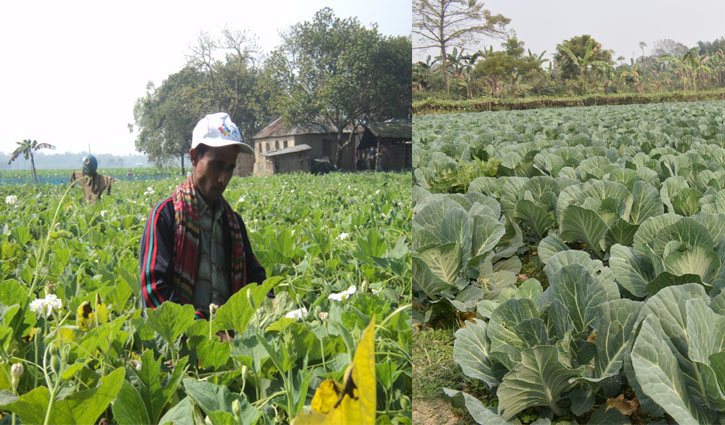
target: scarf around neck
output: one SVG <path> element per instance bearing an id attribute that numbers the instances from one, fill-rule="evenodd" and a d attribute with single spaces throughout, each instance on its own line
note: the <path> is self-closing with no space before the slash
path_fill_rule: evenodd
<path id="1" fill-rule="evenodd" d="M 200 194 L 196 191 L 192 175 L 177 187 L 172 195 L 175 213 L 174 275 L 173 280 L 182 301 L 189 303 L 192 298 L 198 272 L 200 253 L 200 226 L 198 202 L 205 202 L 199 199 Z M 236 215 L 226 200 L 222 196 L 221 203 L 225 219 L 231 231 L 231 294 L 235 293 L 246 284 L 246 265 L 244 259 L 244 248 L 241 227 Z"/>

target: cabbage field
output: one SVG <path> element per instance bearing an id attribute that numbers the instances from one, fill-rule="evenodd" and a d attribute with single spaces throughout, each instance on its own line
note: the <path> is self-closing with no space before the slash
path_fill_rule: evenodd
<path id="1" fill-rule="evenodd" d="M 141 316 L 138 253 L 142 229 L 153 205 L 171 194 L 181 177 L 152 181 L 120 182 L 95 205 L 83 204 L 81 189 L 60 185 L 0 185 L 0 423 L 119 424 L 284 424 L 310 409 L 316 389 L 325 383 L 349 381 L 344 372 L 352 362 L 365 329 L 374 322 L 374 373 L 351 369 L 359 388 L 351 380 L 334 407 L 352 405 L 357 394 L 371 394 L 378 423 L 411 424 L 411 229 L 410 173 L 334 173 L 322 176 L 304 174 L 233 178 L 224 196 L 245 221 L 253 249 L 269 278 L 264 284 L 246 286 L 216 311 L 211 320 L 194 320 L 193 307 L 167 303 Z M 220 342 L 216 332 L 233 329 L 236 335 L 232 342 Z M 270 288 L 277 294 L 273 301 L 265 296 Z M 365 345 L 364 353 L 372 353 L 371 345 Z"/>
<path id="2" fill-rule="evenodd" d="M 720 423 L 725 413 L 725 156 L 725 102 L 702 102 L 420 116 L 414 122 L 413 253 L 413 282 L 414 322 L 459 319 L 452 356 L 463 372 L 494 395 L 486 401 L 459 390 L 442 389 L 447 395 L 464 404 L 473 418 L 481 424 L 574 422 L 592 424 L 662 422 L 685 424 Z M 541 264 L 536 279 L 522 272 L 522 264 Z"/>

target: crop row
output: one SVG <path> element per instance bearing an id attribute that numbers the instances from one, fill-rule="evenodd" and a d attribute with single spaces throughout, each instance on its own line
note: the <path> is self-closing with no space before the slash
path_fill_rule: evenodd
<path id="1" fill-rule="evenodd" d="M 725 322 L 725 267 L 725 103 L 705 103 L 591 108 L 457 115 L 416 118 L 414 140 L 413 290 L 421 305 L 431 306 L 419 321 L 456 309 L 476 318 L 458 331 L 453 356 L 466 375 L 481 380 L 497 397 L 494 406 L 487 406 L 467 393 L 448 390 L 449 395 L 463 399 L 472 416 L 481 423 L 503 423 L 532 408 L 545 421 L 567 418 L 582 423 L 624 423 L 633 415 L 667 416 L 680 423 L 713 423 L 725 409 L 725 339 L 719 325 Z M 520 279 L 521 258 L 537 257 L 543 265 L 543 279 Z"/>
<path id="2" fill-rule="evenodd" d="M 298 175 L 233 179 L 224 196 L 244 218 L 254 251 L 270 278 L 262 285 L 247 286 L 218 309 L 212 320 L 194 320 L 192 307 L 167 303 L 141 316 L 138 271 L 138 245 L 151 206 L 170 194 L 181 178 L 159 180 L 152 183 L 121 182 L 96 205 L 83 204 L 81 191 L 61 185 L 31 186 L 4 186 L 2 195 L 9 200 L 0 206 L 0 390 L 4 390 L 0 410 L 17 415 L 23 423 L 93 423 L 102 418 L 111 423 L 282 423 L 307 410 L 316 388 L 329 377 L 341 383 L 346 366 L 350 364 L 364 329 L 375 318 L 375 376 L 364 378 L 376 380 L 378 418 L 410 424 L 411 361 L 410 282 L 410 174 L 366 173 L 362 174 Z M 215 333 L 221 330 L 235 331 L 233 342 L 220 342 Z M 273 288 L 274 301 L 265 296 Z"/>

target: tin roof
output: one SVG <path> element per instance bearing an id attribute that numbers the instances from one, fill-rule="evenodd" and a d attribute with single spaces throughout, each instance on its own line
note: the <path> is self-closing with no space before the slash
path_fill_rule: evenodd
<path id="1" fill-rule="evenodd" d="M 270 137 L 276 137 L 292 135 L 311 134 L 328 134 L 337 130 L 333 127 L 329 131 L 322 126 L 317 124 L 293 125 L 288 125 L 281 116 L 275 120 L 256 134 L 252 139 L 258 139 Z"/>
<path id="2" fill-rule="evenodd" d="M 412 123 L 405 121 L 374 123 L 366 125 L 366 126 L 375 137 L 402 139 L 412 140 Z"/>
<path id="3" fill-rule="evenodd" d="M 273 151 L 262 153 L 260 154 L 266 157 L 283 155 L 293 153 L 306 151 L 311 150 L 310 146 L 306 144 L 297 145 Z"/>

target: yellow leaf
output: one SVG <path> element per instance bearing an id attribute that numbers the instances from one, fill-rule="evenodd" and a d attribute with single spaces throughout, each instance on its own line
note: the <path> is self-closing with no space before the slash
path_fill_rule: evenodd
<path id="1" fill-rule="evenodd" d="M 312 411 L 326 414 L 329 413 L 340 398 L 342 387 L 331 378 L 329 378 L 321 383 L 317 389 L 311 403 Z"/>
<path id="2" fill-rule="evenodd" d="M 355 424 L 370 425 L 375 424 L 376 398 L 376 389 L 374 351 L 374 335 L 375 317 L 364 331 L 353 360 L 353 364 L 347 368 L 342 386 L 340 386 L 331 379 L 324 381 L 317 390 L 312 401 L 312 412 L 300 414 L 292 421 L 292 425 L 351 425 Z"/>
<path id="3" fill-rule="evenodd" d="M 87 331 L 93 327 L 94 318 L 93 317 L 94 313 L 92 307 L 88 301 L 84 301 L 77 309 L 76 325 L 83 331 Z"/>
<path id="4" fill-rule="evenodd" d="M 109 312 L 108 308 L 105 304 L 101 303 L 99 303 L 96 308 L 95 315 L 96 313 L 96 318 L 99 325 L 107 323 L 109 320 Z"/>

